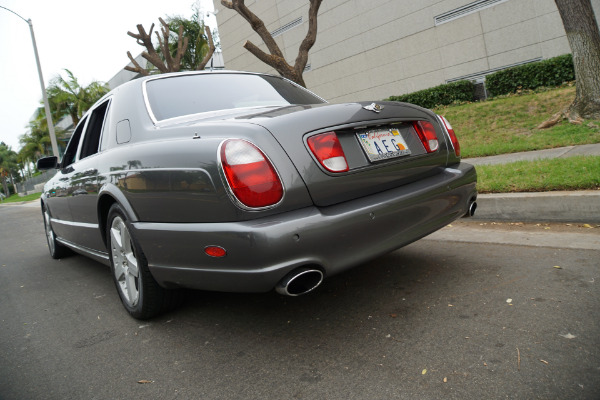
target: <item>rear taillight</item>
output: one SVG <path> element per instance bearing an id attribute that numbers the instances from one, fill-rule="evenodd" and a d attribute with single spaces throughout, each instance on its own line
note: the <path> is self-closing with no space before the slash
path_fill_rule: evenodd
<path id="1" fill-rule="evenodd" d="M 244 206 L 251 208 L 258 208 L 267 207 L 278 203 L 283 198 L 283 187 L 280 179 L 274 167 L 261 150 L 254 145 L 244 140 L 236 139 L 230 139 L 222 143 L 220 150 L 221 165 L 231 191 Z"/>
<path id="2" fill-rule="evenodd" d="M 334 172 L 345 172 L 349 170 L 348 164 L 342 147 L 335 132 L 327 132 L 309 137 L 307 142 L 311 151 L 319 162 L 327 171 Z"/>
<path id="3" fill-rule="evenodd" d="M 451 140 L 454 150 L 455 153 L 457 157 L 460 157 L 460 145 L 458 140 L 452 127 L 447 119 L 443 116 L 439 116 L 445 126 Z"/>
<path id="4" fill-rule="evenodd" d="M 432 153 L 438 150 L 439 145 L 437 136 L 433 124 L 427 121 L 414 121 L 413 125 L 427 153 Z"/>

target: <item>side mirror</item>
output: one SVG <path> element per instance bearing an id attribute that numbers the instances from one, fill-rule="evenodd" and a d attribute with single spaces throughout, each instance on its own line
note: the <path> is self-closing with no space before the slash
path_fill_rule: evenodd
<path id="1" fill-rule="evenodd" d="M 49 156 L 51 157 L 46 157 L 42 158 L 37 161 L 37 169 L 39 170 L 43 170 L 56 169 L 58 166 L 58 158 L 55 156 Z"/>

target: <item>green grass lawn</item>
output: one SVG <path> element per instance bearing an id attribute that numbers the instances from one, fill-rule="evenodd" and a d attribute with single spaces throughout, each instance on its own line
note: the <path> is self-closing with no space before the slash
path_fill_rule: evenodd
<path id="1" fill-rule="evenodd" d="M 600 156 L 577 156 L 573 157 L 530 161 L 522 161 L 505 164 L 493 165 L 483 165 L 477 166 L 478 180 L 478 192 L 483 193 L 529 192 L 557 191 L 562 190 L 600 190 Z"/>
<path id="2" fill-rule="evenodd" d="M 551 128 L 543 130 L 535 129 L 538 125 L 569 105 L 575 97 L 575 87 L 565 86 L 560 88 L 544 89 L 529 93 L 502 97 L 481 102 L 441 107 L 433 111 L 446 117 L 451 123 L 459 139 L 463 158 L 478 157 L 591 143 L 600 143 L 600 120 L 587 120 L 580 124 L 574 124 L 564 121 Z M 525 192 L 569 190 L 600 189 L 600 157 L 583 157 L 519 162 L 504 165 L 478 166 L 478 190 L 482 193 Z"/>
<path id="3" fill-rule="evenodd" d="M 459 139 L 463 158 L 486 156 L 559 147 L 579 144 L 600 143 L 600 121 L 588 120 L 579 125 L 571 124 L 565 120 L 551 128 L 543 130 L 535 129 L 538 125 L 569 105 L 575 97 L 575 88 L 567 86 L 538 92 L 511 96 L 475 103 L 437 108 L 435 112 L 446 117 L 452 125 Z"/>
<path id="4" fill-rule="evenodd" d="M 41 197 L 41 193 L 36 193 L 32 194 L 21 197 L 15 194 L 8 197 L 1 201 L 0 200 L 0 204 L 11 203 L 19 202 L 36 200 L 40 198 Z"/>

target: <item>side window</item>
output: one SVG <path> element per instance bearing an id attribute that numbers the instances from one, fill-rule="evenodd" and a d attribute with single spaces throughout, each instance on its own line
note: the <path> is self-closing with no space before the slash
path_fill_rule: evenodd
<path id="1" fill-rule="evenodd" d="M 68 144 L 62 159 L 61 164 L 61 168 L 65 168 L 74 162 L 76 157 L 78 147 L 83 129 L 86 123 L 87 117 L 81 120 L 77 126 Z"/>
<path id="2" fill-rule="evenodd" d="M 103 125 L 108 107 L 109 103 L 108 100 L 94 109 L 89 118 L 90 119 L 84 136 L 81 150 L 80 159 L 82 159 L 98 152 Z"/>

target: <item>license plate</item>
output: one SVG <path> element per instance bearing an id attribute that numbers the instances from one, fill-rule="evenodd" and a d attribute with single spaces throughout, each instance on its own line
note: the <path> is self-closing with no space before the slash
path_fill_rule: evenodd
<path id="1" fill-rule="evenodd" d="M 363 149 L 371 162 L 394 158 L 406 155 L 410 155 L 411 151 L 400 133 L 398 129 L 381 129 L 375 130 L 363 131 L 356 134 Z"/>

